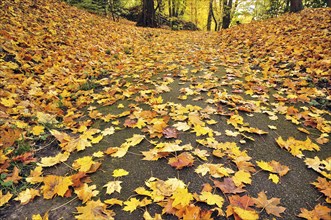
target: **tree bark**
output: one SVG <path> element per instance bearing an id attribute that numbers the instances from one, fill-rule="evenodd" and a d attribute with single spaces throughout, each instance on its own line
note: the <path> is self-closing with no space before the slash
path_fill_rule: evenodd
<path id="1" fill-rule="evenodd" d="M 212 9 L 213 11 L 213 0 L 210 0 L 209 3 L 209 11 L 207 19 L 207 31 L 210 31 L 211 29 L 211 24 L 213 12 Z"/>
<path id="2" fill-rule="evenodd" d="M 327 7 L 331 7 L 331 0 L 327 0 Z"/>
<path id="3" fill-rule="evenodd" d="M 229 28 L 231 21 L 231 12 L 232 4 L 232 0 L 224 0 L 224 14 L 222 26 L 223 29 Z"/>
<path id="4" fill-rule="evenodd" d="M 301 11 L 303 8 L 302 0 L 291 0 L 290 3 L 290 12 L 294 12 L 295 13 Z"/>
<path id="5" fill-rule="evenodd" d="M 143 7 L 142 14 L 138 22 L 137 23 L 138 26 L 149 27 L 157 27 L 157 25 L 155 13 L 154 4 L 154 0 L 143 0 Z"/>

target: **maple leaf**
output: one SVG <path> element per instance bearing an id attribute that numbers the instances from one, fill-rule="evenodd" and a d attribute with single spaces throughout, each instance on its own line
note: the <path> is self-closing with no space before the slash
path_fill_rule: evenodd
<path id="1" fill-rule="evenodd" d="M 241 185 L 242 183 L 251 184 L 251 174 L 248 172 L 241 170 L 240 170 L 235 173 L 235 174 L 232 178 L 232 179 L 234 183 L 237 187 Z"/>
<path id="2" fill-rule="evenodd" d="M 22 205 L 24 205 L 28 203 L 33 200 L 36 196 L 40 196 L 39 190 L 34 189 L 30 188 L 32 189 L 27 189 L 19 193 L 19 195 L 13 200 L 20 201 Z"/>
<path id="3" fill-rule="evenodd" d="M 319 157 L 315 156 L 314 158 L 307 158 L 304 160 L 305 164 L 309 167 L 307 168 L 311 168 L 316 171 L 320 173 L 321 173 L 324 168 L 324 167 L 321 160 L 320 161 Z"/>
<path id="4" fill-rule="evenodd" d="M 241 185 L 237 187 L 234 183 L 231 177 L 226 177 L 228 178 L 224 178 L 223 182 L 220 182 L 216 180 L 213 181 L 215 186 L 219 188 L 223 193 L 227 194 L 232 193 L 230 194 L 235 194 L 245 192 L 246 190 L 242 188 L 245 185 L 241 184 Z"/>
<path id="5" fill-rule="evenodd" d="M 79 158 L 73 162 L 72 166 L 75 170 L 79 170 L 81 172 L 86 172 L 90 171 L 91 168 L 93 164 L 97 163 L 95 162 L 94 162 L 92 157 L 90 156 L 85 156 L 81 158 Z"/>
<path id="6" fill-rule="evenodd" d="M 91 200 L 93 201 L 88 201 L 85 206 L 77 207 L 76 208 L 79 215 L 76 215 L 75 218 L 78 219 L 84 220 L 89 219 L 96 219 L 109 220 L 113 220 L 114 218 L 112 217 L 116 214 L 111 210 L 107 210 L 107 205 L 103 203 L 99 200 L 95 201 Z"/>
<path id="7" fill-rule="evenodd" d="M 7 203 L 11 198 L 13 195 L 9 192 L 6 193 L 8 194 L 3 195 L 2 190 L 0 192 L 0 207 L 1 207 Z"/>
<path id="8" fill-rule="evenodd" d="M 112 176 L 115 177 L 120 177 L 125 176 L 129 174 L 129 172 L 123 169 L 116 169 L 115 171 L 114 169 Z"/>
<path id="9" fill-rule="evenodd" d="M 44 133 L 44 126 L 38 125 L 36 127 L 35 125 L 32 129 L 32 134 L 36 135 L 34 136 L 38 136 L 43 133 Z"/>
<path id="10" fill-rule="evenodd" d="M 224 200 L 221 196 L 214 194 L 213 194 L 210 192 L 202 192 L 199 196 L 200 201 L 206 202 L 209 205 L 216 205 L 220 208 L 222 208 L 224 201 Z"/>
<path id="11" fill-rule="evenodd" d="M 23 177 L 19 176 L 20 170 L 15 166 L 12 173 L 7 176 L 5 180 L 4 178 L 4 182 L 7 182 L 12 181 L 14 183 L 18 183 L 18 180 L 19 182 L 22 178 Z"/>
<path id="12" fill-rule="evenodd" d="M 143 215 L 143 218 L 146 220 L 162 220 L 162 218 L 161 214 L 157 214 L 157 212 L 153 218 L 147 210 L 146 210 Z"/>
<path id="13" fill-rule="evenodd" d="M 79 187 L 80 188 L 75 188 L 75 194 L 76 192 L 78 199 L 79 197 L 80 201 L 81 199 L 83 204 L 90 200 L 91 200 L 91 198 L 99 194 L 99 191 L 95 190 L 96 189 L 96 185 L 87 186 L 89 185 L 85 183 L 84 184 Z"/>
<path id="14" fill-rule="evenodd" d="M 113 199 L 108 199 L 103 202 L 105 203 L 112 206 L 115 205 L 116 205 L 122 206 L 123 205 L 123 201 L 115 198 L 111 198 Z"/>
<path id="15" fill-rule="evenodd" d="M 182 131 L 186 131 L 190 129 L 192 127 L 190 126 L 185 122 L 177 122 L 177 123 L 173 125 L 176 129 L 177 127 L 177 130 Z"/>
<path id="16" fill-rule="evenodd" d="M 268 214 L 270 214 L 274 215 L 278 217 L 282 217 L 279 215 L 282 213 L 286 210 L 284 207 L 281 206 L 277 206 L 280 204 L 280 199 L 278 198 L 272 198 L 268 200 L 266 195 L 263 191 L 258 194 L 258 198 L 253 198 L 253 200 L 258 208 L 260 208 L 265 209 Z"/>
<path id="17" fill-rule="evenodd" d="M 64 162 L 69 158 L 70 154 L 71 153 L 65 152 L 63 153 L 58 153 L 56 156 L 52 157 L 45 157 L 41 158 L 40 164 L 39 162 L 38 164 L 39 166 L 44 167 L 50 167 L 62 162 Z"/>
<path id="18" fill-rule="evenodd" d="M 321 192 L 327 197 L 328 197 L 329 201 L 331 201 L 331 181 L 327 181 L 327 179 L 320 177 L 318 177 L 316 182 L 313 182 L 312 185 L 313 185 Z"/>
<path id="19" fill-rule="evenodd" d="M 124 202 L 125 207 L 122 209 L 125 211 L 129 211 L 130 213 L 137 209 L 140 205 L 140 203 L 141 201 L 135 198 L 131 198 L 130 200 Z"/>
<path id="20" fill-rule="evenodd" d="M 80 180 L 85 179 L 86 179 L 86 173 L 84 172 L 79 172 L 70 176 L 71 177 L 71 181 L 73 182 L 72 186 L 77 188 L 78 187 L 82 186 L 84 181 L 83 182 Z"/>
<path id="21" fill-rule="evenodd" d="M 56 195 L 62 196 L 63 197 L 71 185 L 73 184 L 71 180 L 71 177 L 66 177 L 51 175 L 49 175 L 43 178 L 44 185 L 41 188 L 45 199 L 51 199 Z"/>
<path id="22" fill-rule="evenodd" d="M 163 134 L 165 138 L 178 138 L 178 130 L 175 128 L 171 127 L 167 127 L 163 129 L 162 134 Z"/>
<path id="23" fill-rule="evenodd" d="M 111 194 L 116 191 L 117 191 L 119 194 L 122 188 L 120 184 L 123 182 L 121 181 L 111 181 L 109 182 L 102 187 L 107 187 L 106 193 L 109 194 Z"/>
<path id="24" fill-rule="evenodd" d="M 26 178 L 26 181 L 32 184 L 38 183 L 43 181 L 43 177 L 41 177 L 42 171 L 42 167 L 38 166 L 35 169 L 30 171 L 30 175 Z"/>
<path id="25" fill-rule="evenodd" d="M 193 199 L 193 195 L 190 193 L 189 193 L 187 188 L 177 188 L 171 197 L 174 200 L 172 204 L 173 207 L 181 206 L 182 207 L 188 206 Z"/>
<path id="26" fill-rule="evenodd" d="M 32 152 L 25 152 L 25 153 L 12 158 L 13 161 L 19 161 L 26 165 L 27 164 L 32 163 L 30 162 L 35 162 L 38 160 L 32 156 L 34 156 Z"/>
<path id="27" fill-rule="evenodd" d="M 289 139 L 285 141 L 280 137 L 279 136 L 276 140 L 277 144 L 282 148 L 284 148 L 290 152 L 293 155 L 297 157 L 301 158 L 305 155 L 302 154 L 302 150 L 306 150 L 311 151 L 315 150 L 318 151 L 320 150 L 319 146 L 315 144 L 307 137 L 308 138 L 304 141 L 297 140 L 292 137 L 289 137 Z"/>
<path id="28" fill-rule="evenodd" d="M 182 153 L 176 157 L 169 158 L 169 160 L 168 164 L 169 164 L 174 167 L 178 170 L 179 170 L 185 167 L 193 166 L 194 161 L 194 157 L 189 153 L 188 152 L 184 152 Z"/>
<path id="29" fill-rule="evenodd" d="M 303 218 L 304 218 L 308 220 L 320 220 L 318 219 L 326 220 L 330 219 L 330 215 L 331 209 L 326 206 L 324 206 L 319 204 L 315 206 L 313 210 L 310 211 L 304 208 L 302 208 L 300 209 L 301 213 L 297 216 Z"/>
<path id="30" fill-rule="evenodd" d="M 246 210 L 239 207 L 233 207 L 233 209 L 234 213 L 238 215 L 241 218 L 239 219 L 246 220 L 258 220 L 259 218 L 259 216 L 257 212 L 253 210 Z"/>

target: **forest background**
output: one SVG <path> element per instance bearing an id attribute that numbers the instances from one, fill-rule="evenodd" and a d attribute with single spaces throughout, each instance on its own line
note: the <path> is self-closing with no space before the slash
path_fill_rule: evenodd
<path id="1" fill-rule="evenodd" d="M 331 0 L 65 0 L 71 4 L 89 10 L 89 11 L 110 16 L 116 21 L 121 16 L 134 21 L 140 26 L 161 27 L 169 27 L 175 30 L 182 29 L 199 30 L 213 30 L 217 31 L 228 28 L 232 26 L 244 23 L 248 23 L 254 20 L 262 20 L 278 16 L 288 12 L 296 12 L 306 8 L 310 8 L 331 7 Z"/>

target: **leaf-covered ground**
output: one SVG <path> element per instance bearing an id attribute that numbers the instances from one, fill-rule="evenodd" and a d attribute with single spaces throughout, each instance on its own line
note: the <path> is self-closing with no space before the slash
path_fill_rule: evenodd
<path id="1" fill-rule="evenodd" d="M 195 32 L 175 32 L 166 30 L 138 28 L 126 21 L 115 23 L 106 18 L 96 16 L 54 0 L 38 1 L 27 0 L 15 1 L 5 0 L 0 3 L 1 28 L 0 33 L 0 186 L 0 218 L 17 219 L 74 219 L 248 219 L 296 218 L 315 219 L 329 219 L 331 196 L 331 160 L 329 135 L 331 131 L 330 112 L 331 90 L 331 9 L 305 10 L 299 14 L 285 15 L 275 19 L 238 26 L 219 33 Z"/>

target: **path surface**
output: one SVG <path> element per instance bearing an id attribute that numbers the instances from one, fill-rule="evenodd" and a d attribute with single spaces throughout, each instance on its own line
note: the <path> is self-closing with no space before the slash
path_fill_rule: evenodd
<path id="1" fill-rule="evenodd" d="M 265 71 L 255 71 L 261 67 L 248 59 L 240 59 L 233 52 L 220 47 L 224 35 L 216 33 L 194 32 L 175 32 L 164 30 L 145 29 L 115 24 L 105 19 L 80 12 L 55 2 L 52 16 L 64 22 L 63 33 L 75 29 L 78 38 L 63 39 L 64 45 L 45 43 L 43 47 L 60 57 L 58 63 L 48 68 L 44 76 L 36 74 L 29 79 L 39 88 L 59 93 L 65 90 L 73 95 L 63 97 L 64 113 L 54 113 L 63 120 L 64 127 L 48 129 L 54 143 L 37 152 L 41 156 L 54 156 L 60 152 L 70 152 L 70 158 L 50 167 L 39 160 L 45 178 L 52 175 L 70 177 L 82 170 L 82 166 L 77 166 L 77 160 L 86 157 L 102 165 L 96 170 L 86 162 L 88 179 L 81 180 L 100 193 L 89 200 L 99 200 L 103 202 L 115 197 L 125 203 L 107 207 L 115 213 L 115 219 L 142 219 L 146 209 L 150 214 L 173 213 L 161 215 L 165 219 L 177 219 L 176 215 L 188 219 L 194 214 L 202 216 L 205 209 L 216 219 L 224 219 L 232 213 L 248 220 L 251 214 L 262 219 L 280 218 L 267 212 L 267 205 L 261 208 L 253 202 L 249 207 L 241 202 L 252 203 L 252 198 L 258 198 L 259 193 L 265 192 L 268 199 L 281 198 L 279 206 L 286 207 L 272 211 L 285 219 L 296 219 L 302 208 L 312 210 L 318 203 L 328 207 L 325 196 L 311 184 L 319 177 L 330 177 L 330 142 L 319 145 L 319 150 L 313 149 L 320 135 L 330 133 L 330 111 L 314 108 L 309 102 L 320 96 L 327 100 L 329 88 L 309 86 L 298 70 L 290 70 L 292 64 L 286 63 L 285 74 L 277 75 L 270 69 L 271 75 L 267 76 Z M 31 218 L 34 214 L 49 214 L 50 219 L 71 219 L 80 215 L 75 208 L 87 206 L 74 193 L 80 187 L 69 185 L 72 195 L 66 198 L 56 193 L 52 199 L 45 199 L 46 183 L 44 179 L 33 188 L 42 188 L 40 196 L 24 206 L 13 200 L 9 206 L 1 207 L 0 218 L 13 219 Z M 188 189 L 185 195 L 192 196 L 188 204 L 171 205 L 176 199 L 174 195 L 178 192 L 178 183 L 181 189 Z M 121 188 L 109 194 L 104 186 L 111 181 L 121 181 Z M 133 198 L 149 201 L 130 211 L 124 211 Z M 224 200 L 221 205 L 214 202 L 209 202 L 200 195 L 206 193 L 216 195 Z M 262 161 L 280 163 L 272 172 L 261 170 Z M 308 167 L 306 158 L 318 157 L 320 162 L 314 170 Z M 219 183 L 232 182 L 232 193 L 220 188 Z M 128 175 L 115 178 L 113 172 L 118 169 L 128 170 Z M 81 137 L 87 134 L 82 125 L 95 132 L 90 139 Z M 74 138 L 91 142 L 91 146 L 73 143 Z M 99 206 L 93 213 L 99 217 L 106 215 Z M 34 104 L 47 109 L 39 100 L 29 97 Z M 13 74 L 7 82 L 19 84 Z M 139 187 L 144 187 L 148 192 L 134 192 Z M 91 71 L 88 77 L 77 70 Z M 64 132 L 70 135 L 69 141 L 63 139 Z M 53 87 L 47 82 L 48 76 L 52 79 Z M 75 83 L 81 83 L 79 89 L 75 88 Z M 270 175 L 279 181 L 269 179 Z M 49 10 L 44 4 L 41 8 Z"/>

